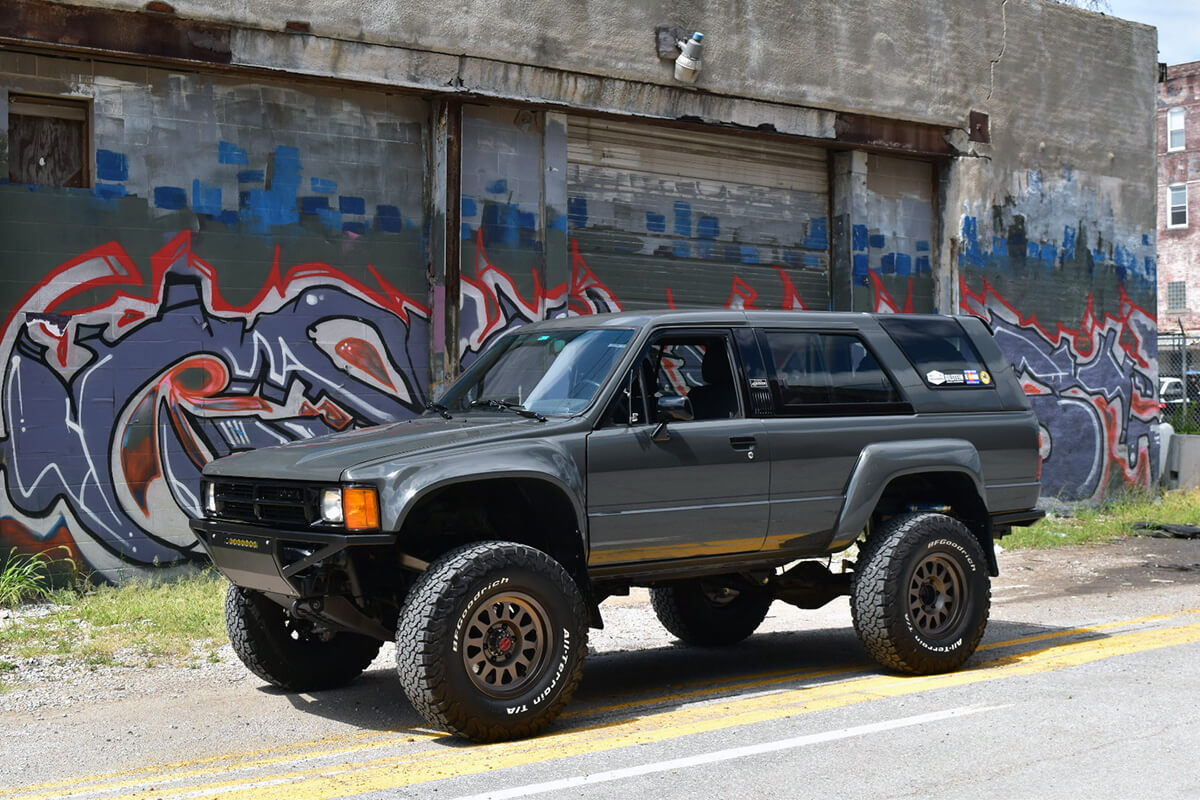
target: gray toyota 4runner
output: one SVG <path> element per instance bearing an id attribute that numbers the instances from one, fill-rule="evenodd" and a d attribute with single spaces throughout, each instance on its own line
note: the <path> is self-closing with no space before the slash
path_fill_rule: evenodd
<path id="1" fill-rule="evenodd" d="M 601 601 L 646 585 L 659 620 L 678 639 L 699 646 L 730 645 L 752 634 L 776 599 L 811 609 L 848 594 L 856 631 L 866 651 L 885 668 L 919 675 L 956 669 L 973 653 L 985 630 L 996 563 L 992 540 L 1040 518 L 1038 425 L 1029 403 L 982 320 L 968 317 L 722 311 L 619 314 L 554 320 L 524 326 L 501 336 L 421 418 L 232 455 L 206 466 L 202 491 L 203 518 L 190 523 L 217 567 L 228 577 L 227 624 L 234 650 L 250 670 L 270 683 L 296 691 L 334 687 L 354 679 L 372 662 L 384 640 L 395 638 L 400 683 L 412 704 L 434 726 L 483 742 L 530 735 L 549 724 L 567 703 L 582 676 L 589 627 L 601 627 Z M 858 553 L 832 570 L 830 556 L 856 546 Z"/>

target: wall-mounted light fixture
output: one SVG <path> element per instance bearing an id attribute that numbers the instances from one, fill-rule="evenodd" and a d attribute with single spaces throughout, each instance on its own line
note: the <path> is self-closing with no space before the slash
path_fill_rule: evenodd
<path id="1" fill-rule="evenodd" d="M 705 35 L 700 32 L 694 32 L 689 35 L 688 29 L 675 25 L 660 25 L 655 28 L 657 52 L 660 59 L 674 59 L 674 78 L 680 82 L 695 83 L 700 72 Z"/>
<path id="2" fill-rule="evenodd" d="M 704 34 L 700 32 L 694 32 L 689 40 L 677 42 L 681 54 L 675 59 L 674 76 L 676 80 L 689 83 L 694 83 L 700 73 L 703 48 Z"/>

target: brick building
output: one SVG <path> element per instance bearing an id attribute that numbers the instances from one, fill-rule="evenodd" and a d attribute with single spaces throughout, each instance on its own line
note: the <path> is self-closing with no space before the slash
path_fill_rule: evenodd
<path id="1" fill-rule="evenodd" d="M 1158 87 L 1158 318 L 1159 329 L 1165 334 L 1178 334 L 1181 325 L 1190 335 L 1200 335 L 1200 60 L 1168 67 L 1166 78 Z"/>

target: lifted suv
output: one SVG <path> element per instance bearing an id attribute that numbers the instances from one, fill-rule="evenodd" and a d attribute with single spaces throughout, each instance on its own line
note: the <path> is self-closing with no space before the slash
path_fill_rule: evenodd
<path id="1" fill-rule="evenodd" d="M 963 317 L 726 311 L 625 314 L 546 321 L 515 329 L 498 340 L 420 418 L 229 456 L 204 469 L 203 518 L 190 523 L 216 565 L 230 580 L 226 618 L 234 650 L 255 675 L 288 690 L 335 687 L 362 673 L 386 639 L 395 638 L 400 682 L 413 705 L 432 725 L 485 742 L 534 734 L 560 713 L 581 678 L 589 627 L 601 627 L 601 601 L 635 586 L 649 586 L 654 610 L 666 628 L 686 643 L 730 645 L 752 634 L 776 599 L 810 609 L 849 594 L 855 628 L 867 652 L 887 669 L 919 674 L 957 669 L 983 636 L 990 605 L 989 575 L 996 575 L 993 539 L 1038 519 L 1038 424 L 1019 384 L 981 319 Z M 816 560 L 858 544 L 857 557 L 836 572 Z"/>

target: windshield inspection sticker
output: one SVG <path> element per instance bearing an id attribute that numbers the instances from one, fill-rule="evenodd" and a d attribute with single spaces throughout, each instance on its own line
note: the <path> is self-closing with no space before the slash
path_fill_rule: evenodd
<path id="1" fill-rule="evenodd" d="M 928 382 L 934 385 L 940 385 L 946 382 L 946 375 L 940 371 L 936 370 L 931 370 L 925 375 Z"/>

